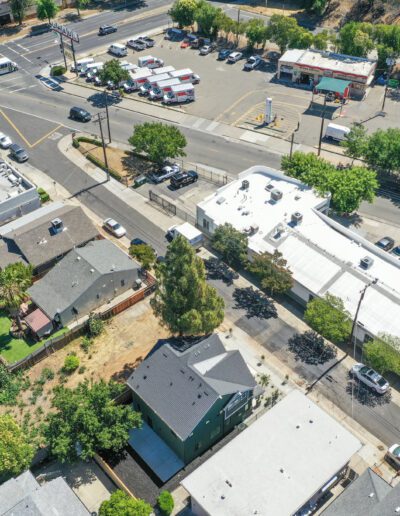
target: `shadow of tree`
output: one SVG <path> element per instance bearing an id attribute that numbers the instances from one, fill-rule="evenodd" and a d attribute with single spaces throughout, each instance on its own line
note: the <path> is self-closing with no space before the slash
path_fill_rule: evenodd
<path id="1" fill-rule="evenodd" d="M 277 318 L 277 311 L 272 301 L 265 295 L 251 287 L 245 288 L 236 288 L 233 293 L 233 297 L 236 303 L 234 307 L 236 309 L 244 309 L 246 312 L 246 317 L 249 318 L 256 317 L 262 319 Z"/>
<path id="2" fill-rule="evenodd" d="M 135 369 L 140 363 L 142 361 L 143 357 L 138 357 L 135 362 L 128 363 L 124 364 L 124 366 L 121 370 L 114 373 L 111 378 L 112 380 L 117 382 L 121 382 L 121 380 L 125 380 L 126 381 Z"/>
<path id="3" fill-rule="evenodd" d="M 101 92 L 97 92 L 89 96 L 87 100 L 91 103 L 93 107 L 101 109 L 105 109 L 106 105 L 106 94 L 107 96 L 107 103 L 109 107 L 117 105 L 122 101 L 122 98 L 119 94 L 118 96 L 108 92 L 107 93 Z"/>
<path id="4" fill-rule="evenodd" d="M 382 406 L 387 404 L 391 402 L 392 396 L 390 390 L 384 394 L 381 395 L 376 393 L 366 386 L 360 382 L 355 379 L 350 379 L 346 387 L 346 391 L 349 395 L 353 394 L 356 400 L 362 405 L 368 406 L 372 408 L 378 406 Z"/>

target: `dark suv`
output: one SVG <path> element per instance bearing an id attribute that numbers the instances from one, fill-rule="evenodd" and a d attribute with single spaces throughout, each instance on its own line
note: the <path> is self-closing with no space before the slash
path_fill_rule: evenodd
<path id="1" fill-rule="evenodd" d="M 388 251 L 392 249 L 394 245 L 395 242 L 394 241 L 391 237 L 385 236 L 377 242 L 376 243 L 375 245 L 381 249 L 385 251 Z"/>
<path id="2" fill-rule="evenodd" d="M 102 36 L 103 35 L 107 35 L 113 33 L 117 31 L 117 27 L 116 26 L 108 25 L 104 25 L 99 27 L 98 35 Z"/>
<path id="3" fill-rule="evenodd" d="M 193 171 L 188 171 L 186 172 L 180 172 L 171 177 L 170 181 L 170 185 L 174 188 L 177 189 L 190 184 L 194 183 L 198 180 L 198 176 L 197 172 Z"/>
<path id="4" fill-rule="evenodd" d="M 23 148 L 16 144 L 12 144 L 9 148 L 10 154 L 12 158 L 13 158 L 20 163 L 27 161 L 29 158 L 27 151 Z"/>
<path id="5" fill-rule="evenodd" d="M 78 107 L 73 107 L 70 109 L 70 113 L 69 115 L 71 119 L 84 122 L 89 122 L 91 119 L 91 115 L 89 112 L 82 108 Z"/>

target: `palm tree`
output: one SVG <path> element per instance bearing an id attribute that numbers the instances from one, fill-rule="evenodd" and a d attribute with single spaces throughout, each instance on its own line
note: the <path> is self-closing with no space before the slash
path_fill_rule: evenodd
<path id="1" fill-rule="evenodd" d="M 21 324 L 19 314 L 19 309 L 22 302 L 25 298 L 27 289 L 32 285 L 32 266 L 26 266 L 22 263 L 15 263 L 7 266 L 0 271 L 0 300 L 9 312 L 11 317 L 15 317 L 19 328 L 21 329 Z"/>
<path id="2" fill-rule="evenodd" d="M 259 384 L 263 387 L 267 387 L 270 381 L 270 376 L 267 374 L 260 374 L 259 377 Z"/>

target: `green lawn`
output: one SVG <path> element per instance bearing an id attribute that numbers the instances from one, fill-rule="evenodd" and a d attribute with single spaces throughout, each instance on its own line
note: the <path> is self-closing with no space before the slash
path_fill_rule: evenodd
<path id="1" fill-rule="evenodd" d="M 64 333 L 69 330 L 67 328 L 63 328 L 53 334 L 49 337 L 38 342 L 31 340 L 19 339 L 13 338 L 10 334 L 11 321 L 4 312 L 0 312 L 0 354 L 11 364 L 25 357 L 43 345 L 48 340 Z"/>

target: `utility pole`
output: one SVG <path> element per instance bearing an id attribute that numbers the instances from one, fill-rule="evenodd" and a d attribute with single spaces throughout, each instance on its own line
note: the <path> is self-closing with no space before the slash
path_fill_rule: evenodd
<path id="1" fill-rule="evenodd" d="M 111 138 L 110 125 L 109 113 L 108 104 L 108 94 L 106 88 L 104 91 L 105 103 L 107 119 L 108 137 L 110 143 L 112 142 Z"/>
<path id="2" fill-rule="evenodd" d="M 66 58 L 65 54 L 64 43 L 62 34 L 60 34 L 60 45 L 64 61 L 65 69 L 68 70 Z"/>
<path id="3" fill-rule="evenodd" d="M 363 300 L 366 292 L 369 287 L 377 283 L 378 279 L 376 278 L 367 284 L 366 284 L 362 291 L 360 292 L 360 296 L 356 310 L 352 325 L 350 337 L 349 342 L 350 345 L 353 345 L 353 357 L 355 360 L 356 356 L 356 340 L 354 337 L 355 330 L 357 324 L 358 316 L 361 306 Z"/>
<path id="4" fill-rule="evenodd" d="M 72 39 L 71 40 L 71 48 L 73 57 L 74 67 L 75 73 L 77 78 L 79 75 L 79 73 L 77 69 L 76 57 L 75 52 L 74 43 Z"/>
<path id="5" fill-rule="evenodd" d="M 388 71 L 388 75 L 385 88 L 383 101 L 382 105 L 381 112 L 384 113 L 385 104 L 386 100 L 388 87 L 391 73 L 393 67 L 396 61 L 395 59 L 389 57 L 389 58 L 386 59 L 386 64 L 387 64 L 389 68 Z"/>
<path id="6" fill-rule="evenodd" d="M 318 152 L 318 156 L 320 156 L 321 150 L 322 141 L 324 125 L 325 117 L 326 106 L 327 98 L 326 93 L 325 95 L 323 109 L 321 121 L 320 133 L 319 138 Z"/>
<path id="7" fill-rule="evenodd" d="M 299 130 L 300 124 L 300 122 L 298 122 L 297 128 L 292 132 L 291 139 L 290 153 L 289 157 L 291 160 L 293 151 L 294 139 L 295 133 Z"/>
<path id="8" fill-rule="evenodd" d="M 108 162 L 107 158 L 106 147 L 102 126 L 102 114 L 98 112 L 97 116 L 97 120 L 99 124 L 100 131 L 102 144 L 104 160 L 106 171 L 107 177 L 107 181 L 111 180 L 110 179 L 110 176 Z"/>
<path id="9" fill-rule="evenodd" d="M 237 20 L 236 35 L 236 46 L 238 45 L 239 39 L 239 32 L 240 16 L 240 7 L 238 10 Z"/>

